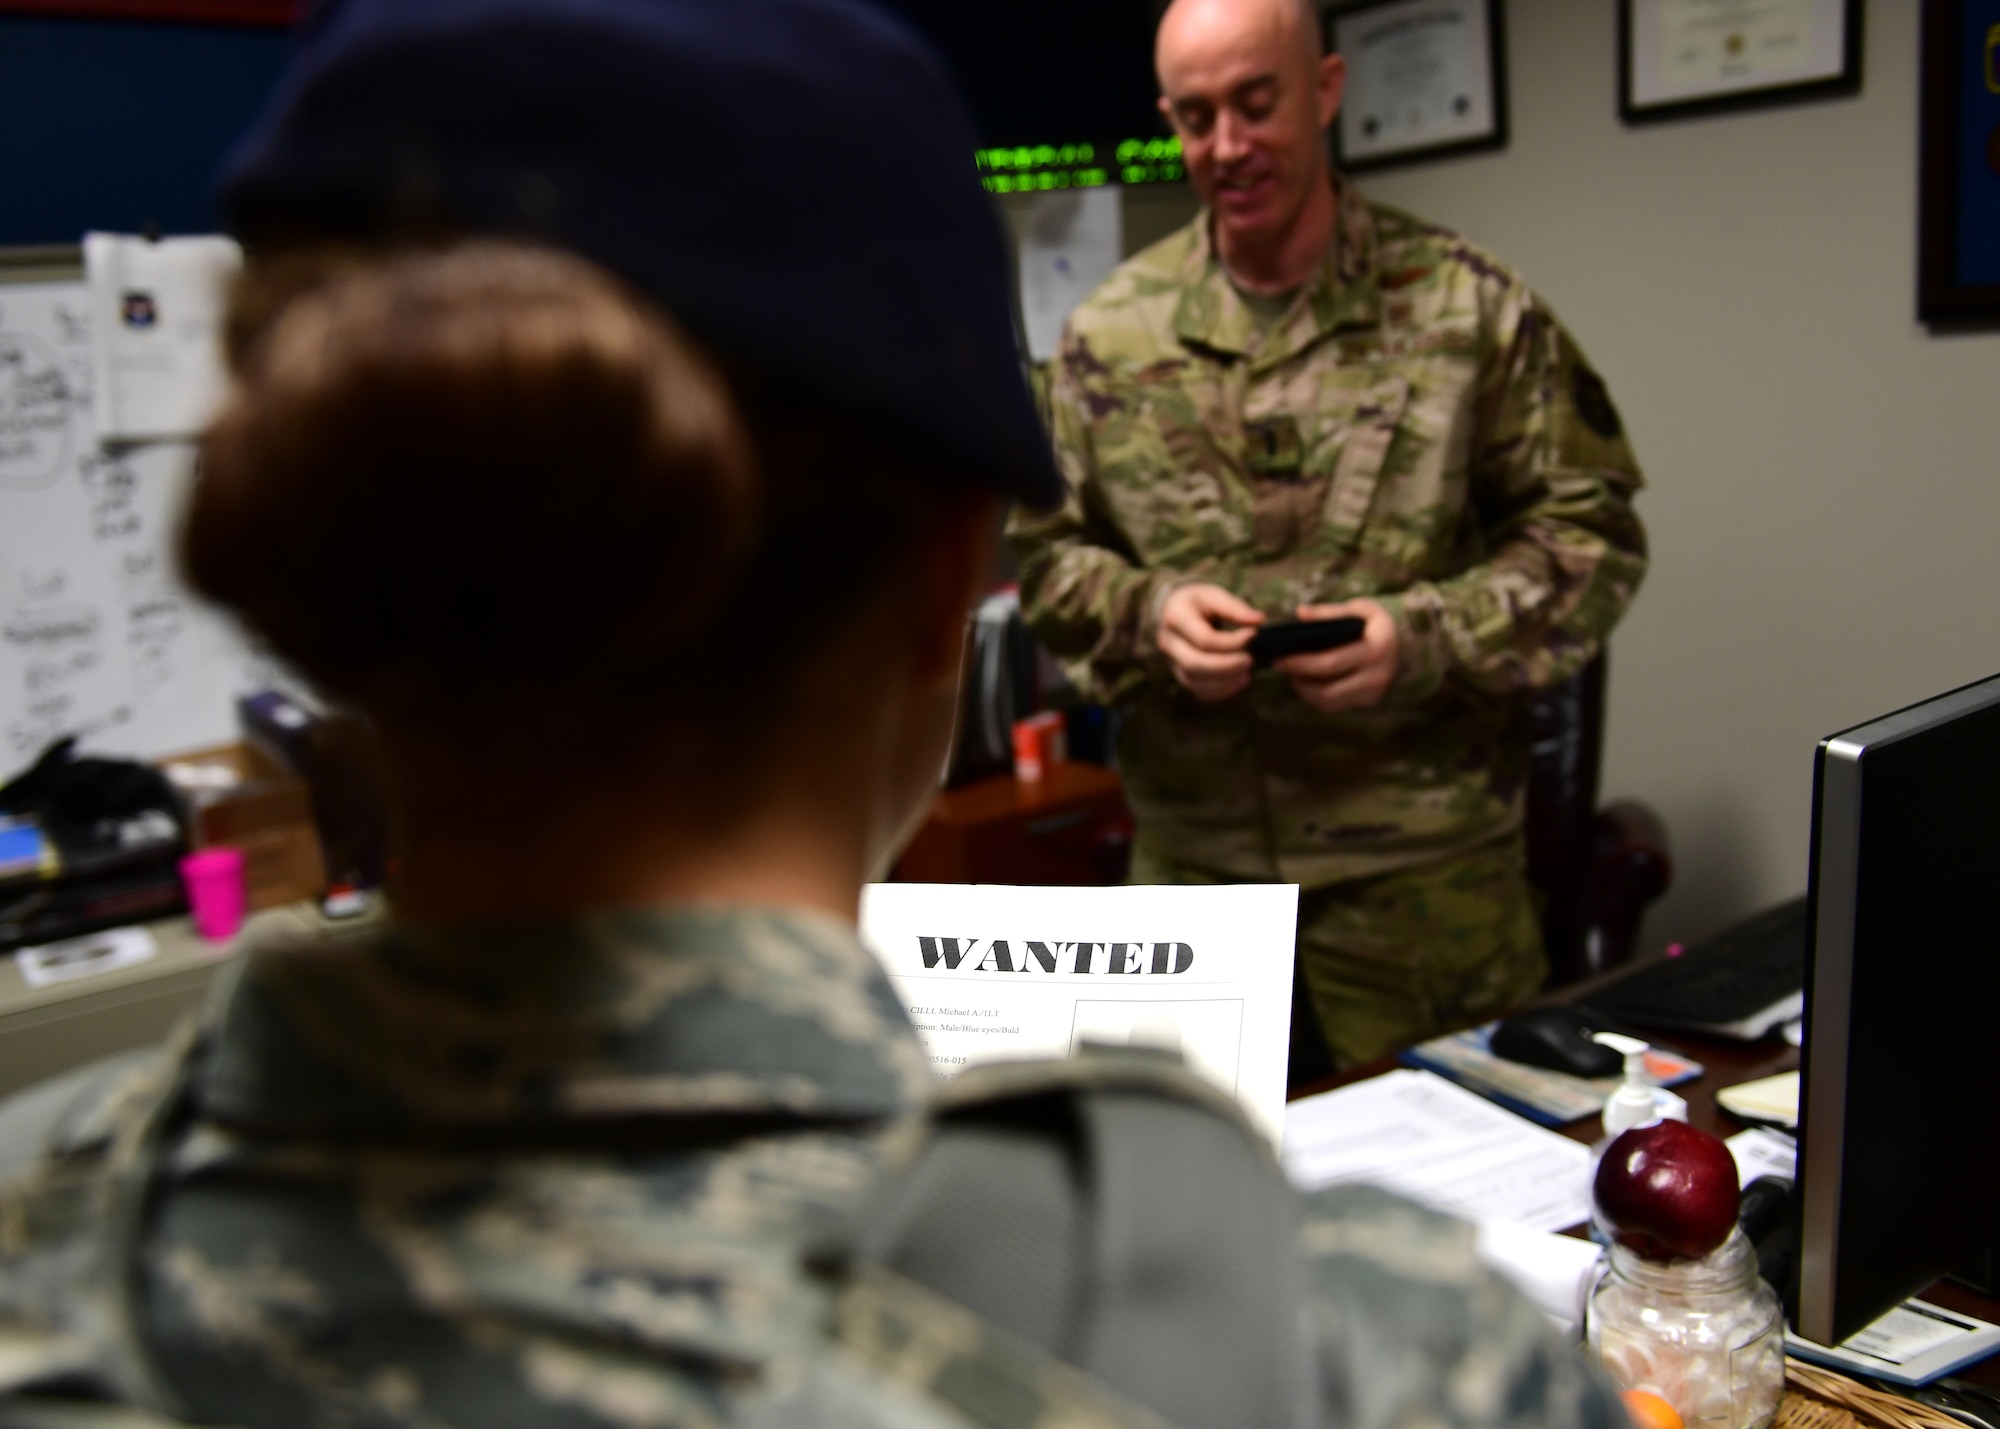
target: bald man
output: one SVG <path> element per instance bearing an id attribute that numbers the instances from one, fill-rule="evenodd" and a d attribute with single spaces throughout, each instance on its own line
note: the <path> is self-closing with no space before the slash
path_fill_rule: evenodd
<path id="1" fill-rule="evenodd" d="M 1451 232 L 1370 202 L 1328 162 L 1325 132 L 1342 102 L 1343 60 L 1321 52 L 1316 16 L 1306 0 L 1174 0 L 1157 32 L 1160 109 L 1177 134 L 1202 210 L 1191 224 L 1125 263 L 1072 315 L 1051 376 L 1051 421 L 1069 496 L 1058 512 L 1014 527 L 1030 623 L 1079 684 L 1124 709 L 1119 758 L 1138 826 L 1134 879 L 1147 882 L 1284 881 L 1300 884 L 1299 973 L 1329 1047 L 1348 1064 L 1503 1010 L 1539 987 L 1546 966 L 1523 854 L 1524 693 L 1562 680 L 1591 659 L 1632 598 L 1645 568 L 1645 536 L 1631 504 L 1641 478 L 1604 385 L 1547 308 L 1503 264 Z M 1260 624 L 1342 616 L 1363 621 L 1358 642 L 1255 670 L 1245 645 Z"/>

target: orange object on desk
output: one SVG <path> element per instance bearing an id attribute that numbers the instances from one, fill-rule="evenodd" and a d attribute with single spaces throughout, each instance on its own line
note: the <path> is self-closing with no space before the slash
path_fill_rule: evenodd
<path id="1" fill-rule="evenodd" d="M 1066 759 L 1066 725 L 1061 714 L 1054 711 L 1044 711 L 1015 722 L 1012 729 L 1015 780 L 1030 783 L 1039 782 L 1049 770 Z"/>
<path id="2" fill-rule="evenodd" d="M 1120 881 L 1129 855 L 1130 821 L 1116 773 L 1092 764 L 1057 762 L 1046 767 L 1040 780 L 1028 783 L 1003 775 L 942 792 L 891 875 L 900 881 L 1092 886 Z"/>

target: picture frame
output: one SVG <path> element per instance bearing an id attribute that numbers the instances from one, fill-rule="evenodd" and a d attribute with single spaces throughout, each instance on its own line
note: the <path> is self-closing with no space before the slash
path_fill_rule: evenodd
<path id="1" fill-rule="evenodd" d="M 1619 114 L 1628 125 L 1854 94 L 1862 87 L 1863 0 L 1618 0 L 1619 44 Z"/>
<path id="2" fill-rule="evenodd" d="M 1334 158 L 1343 170 L 1356 173 L 1506 147 L 1508 137 L 1503 0 L 1362 0 L 1324 13 L 1326 46 L 1347 60 L 1347 88 L 1333 126 Z"/>
<path id="3" fill-rule="evenodd" d="M 288 28 L 296 23 L 303 9 L 302 0 L 0 0 L 0 14 L 32 15 L 56 18 L 105 19 L 280 28 Z"/>
<path id="4" fill-rule="evenodd" d="M 1921 89 L 1918 317 L 1933 328 L 2000 326 L 2000 0 L 1924 0 L 1921 36 Z"/>

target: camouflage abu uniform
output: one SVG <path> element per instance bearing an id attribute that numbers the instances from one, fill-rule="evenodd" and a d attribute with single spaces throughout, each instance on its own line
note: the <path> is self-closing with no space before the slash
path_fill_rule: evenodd
<path id="1" fill-rule="evenodd" d="M 1455 879 L 1476 905 L 1487 882 L 1519 884 L 1517 836 L 1527 755 L 1518 694 L 1563 679 L 1588 660 L 1629 603 L 1645 569 L 1645 541 L 1630 500 L 1641 479 L 1606 390 L 1567 334 L 1519 279 L 1457 235 L 1366 202 L 1339 178 L 1335 247 L 1284 317 L 1263 332 L 1215 258 L 1207 214 L 1124 264 L 1072 316 L 1051 378 L 1050 417 L 1069 498 L 1052 516 L 1018 522 L 1014 532 L 1030 624 L 1083 688 L 1126 707 L 1120 763 L 1139 826 L 1141 871 L 1175 878 L 1294 881 L 1309 891 L 1389 877 L 1378 904 L 1449 901 L 1451 889 L 1405 888 L 1394 879 L 1468 857 L 1485 862 Z M 1231 590 L 1273 618 L 1292 618 L 1296 605 L 1374 596 L 1396 617 L 1401 668 L 1379 707 L 1332 715 L 1311 709 L 1276 672 L 1259 672 L 1243 696 L 1205 706 L 1176 686 L 1153 642 L 1160 607 L 1175 585 L 1200 580 Z"/>
<path id="2" fill-rule="evenodd" d="M 613 914 L 504 934 L 423 938 L 378 928 L 254 951 L 206 1036 L 51 1082 L 0 1107 L 0 1424 L 60 1422 L 12 1392 L 55 1383 L 203 1423 L 261 1426 L 531 1426 L 879 1425 L 924 1429 L 982 1423 L 1036 1429 L 1158 1424 L 1054 1361 L 1016 1355 L 951 1304 L 862 1276 L 840 1288 L 815 1268 L 814 1246 L 848 1229 L 931 1086 L 921 1045 L 877 963 L 841 924 L 787 911 L 717 909 Z M 1359 1188 L 1310 1199 L 1301 1230 L 1325 1423 L 1351 1429 L 1412 1425 L 1614 1429 L 1622 1422 L 1605 1386 L 1523 1300 L 1473 1261 L 1471 1228 Z M 156 1096 L 162 1078 L 184 1080 L 178 1098 Z M 993 1396 L 996 1365 L 1013 1394 Z"/>

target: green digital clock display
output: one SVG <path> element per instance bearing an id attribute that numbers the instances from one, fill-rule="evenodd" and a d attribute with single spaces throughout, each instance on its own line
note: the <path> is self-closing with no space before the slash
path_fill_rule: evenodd
<path id="1" fill-rule="evenodd" d="M 1064 189 L 1095 187 L 1114 182 L 1133 184 L 1173 182 L 1186 178 L 1179 137 L 1127 139 L 1114 145 L 1083 143 L 977 149 L 975 157 L 984 188 L 998 194 L 1042 192 Z"/>

